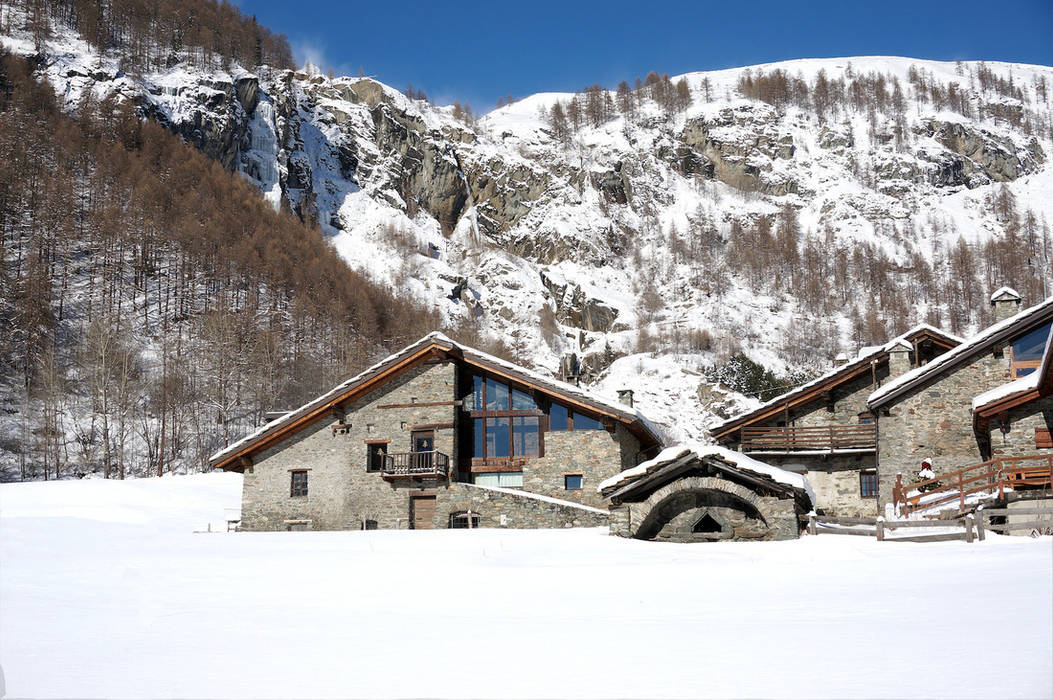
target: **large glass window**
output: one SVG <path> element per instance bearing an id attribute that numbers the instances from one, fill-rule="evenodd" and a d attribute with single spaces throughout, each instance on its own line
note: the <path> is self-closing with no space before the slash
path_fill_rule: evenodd
<path id="1" fill-rule="evenodd" d="M 474 475 L 474 483 L 483 486 L 488 486 L 518 488 L 523 487 L 523 476 L 522 472 L 497 472 L 493 473 L 478 473 Z"/>
<path id="2" fill-rule="evenodd" d="M 513 456 L 534 457 L 539 456 L 539 419 L 535 417 L 513 417 L 512 450 Z"/>
<path id="3" fill-rule="evenodd" d="M 1022 377 L 1036 370 L 1041 363 L 1046 341 L 1050 332 L 1051 324 L 1046 324 L 1026 334 L 1012 343 L 1012 365 L 1015 377 Z"/>
<path id="4" fill-rule="evenodd" d="M 486 452 L 486 458 L 510 457 L 510 423 L 509 418 L 485 418 Z"/>
<path id="5" fill-rule="evenodd" d="M 532 396 L 524 392 L 514 389 L 512 392 L 512 408 L 515 410 L 537 410 L 537 406 Z"/>
<path id="6" fill-rule="evenodd" d="M 569 414 L 568 409 L 561 405 L 552 402 L 549 413 L 549 429 L 552 431 L 563 431 L 568 430 L 569 422 Z"/>
<path id="7" fill-rule="evenodd" d="M 488 378 L 485 380 L 486 388 L 486 403 L 485 410 L 510 410 L 510 390 L 507 385 L 500 383 L 493 379 Z"/>
<path id="8" fill-rule="evenodd" d="M 573 430 L 602 430 L 603 426 L 599 421 L 590 417 L 575 412 L 573 415 Z"/>

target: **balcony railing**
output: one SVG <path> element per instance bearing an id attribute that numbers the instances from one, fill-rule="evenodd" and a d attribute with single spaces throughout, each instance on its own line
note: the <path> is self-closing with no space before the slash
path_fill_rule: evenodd
<path id="1" fill-rule="evenodd" d="M 402 453 L 395 453 L 384 455 L 384 459 L 382 472 L 385 479 L 411 478 L 446 478 L 449 473 L 449 456 L 441 452 L 434 450 L 433 451 Z"/>
<path id="2" fill-rule="evenodd" d="M 839 450 L 867 451 L 876 449 L 876 426 L 871 423 L 852 426 L 839 426 L 835 425 L 802 427 L 793 426 L 783 427 L 742 427 L 742 436 L 740 448 L 741 452 L 829 452 Z"/>

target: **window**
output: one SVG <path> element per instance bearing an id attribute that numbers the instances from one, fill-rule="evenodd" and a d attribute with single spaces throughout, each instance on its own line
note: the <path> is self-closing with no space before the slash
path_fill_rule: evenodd
<path id="1" fill-rule="evenodd" d="M 461 512 L 450 514 L 449 529 L 475 529 L 479 527 L 479 514 L 474 512 Z"/>
<path id="2" fill-rule="evenodd" d="M 552 402 L 549 413 L 549 429 L 552 431 L 564 431 L 569 429 L 569 411 L 563 406 Z"/>
<path id="3" fill-rule="evenodd" d="M 495 472 L 493 473 L 478 473 L 474 475 L 474 484 L 484 486 L 519 488 L 523 486 L 523 476 L 522 472 Z"/>
<path id="4" fill-rule="evenodd" d="M 371 443 L 367 444 L 367 453 L 366 472 L 378 472 L 383 471 L 387 447 L 388 443 Z"/>
<path id="5" fill-rule="evenodd" d="M 362 524 L 362 530 L 378 530 L 378 521 L 371 519 L 365 519 Z"/>
<path id="6" fill-rule="evenodd" d="M 1018 378 L 1025 376 L 1036 370 L 1040 366 L 1046 342 L 1050 332 L 1051 324 L 1046 324 L 1030 332 L 1014 341 L 1011 346 L 1012 350 L 1011 366 L 1013 375 Z"/>
<path id="7" fill-rule="evenodd" d="M 878 495 L 878 481 L 876 472 L 870 471 L 860 473 L 860 495 L 864 498 L 876 498 Z"/>
<path id="8" fill-rule="evenodd" d="M 568 474 L 564 476 L 565 490 L 581 490 L 583 487 L 583 475 L 579 474 Z"/>
<path id="9" fill-rule="evenodd" d="M 308 494 L 308 472 L 304 470 L 290 472 L 291 480 L 290 497 L 306 497 Z"/>
<path id="10" fill-rule="evenodd" d="M 603 430 L 603 425 L 597 420 L 576 412 L 573 415 L 573 420 L 572 429 L 576 431 L 579 430 Z"/>
<path id="11" fill-rule="evenodd" d="M 874 423 L 873 415 L 869 413 L 863 413 L 858 415 L 858 421 L 860 425 L 870 425 Z"/>

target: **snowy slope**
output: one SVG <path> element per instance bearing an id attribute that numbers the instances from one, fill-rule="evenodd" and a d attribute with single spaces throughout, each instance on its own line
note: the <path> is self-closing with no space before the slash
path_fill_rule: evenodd
<path id="1" fill-rule="evenodd" d="M 960 64 L 891 57 L 798 60 L 747 68 L 684 74 L 693 99 L 686 109 L 669 115 L 652 99 L 642 99 L 632 118 L 617 114 L 599 126 L 584 125 L 564 143 L 554 136 L 547 115 L 555 103 L 568 104 L 573 94 L 536 94 L 490 113 L 474 124 L 457 120 L 450 109 L 410 99 L 375 80 L 270 70 L 203 71 L 182 66 L 134 77 L 120 72 L 115 59 L 93 55 L 79 38 L 60 30 L 48 45 L 42 74 L 65 96 L 72 111 L 85 93 L 122 95 L 252 181 L 275 206 L 284 197 L 300 215 L 316 219 L 349 264 L 441 311 L 451 326 L 471 326 L 521 347 L 526 363 L 554 374 L 563 355 L 574 352 L 608 395 L 623 387 L 637 390 L 639 408 L 659 420 L 674 440 L 705 440 L 705 427 L 739 406 L 733 396 L 709 405 L 711 389 L 696 372 L 739 349 L 773 369 L 826 370 L 838 352 L 859 350 L 849 321 L 860 309 L 846 303 L 821 316 L 801 302 L 801 292 L 767 279 L 756 285 L 730 272 L 721 252 L 705 268 L 673 250 L 707 235 L 723 251 L 735 221 L 750 223 L 792 207 L 806 239 L 832 247 L 875 246 L 900 270 L 897 284 L 908 285 L 912 255 L 919 255 L 945 277 L 949 250 L 960 238 L 976 244 L 1005 234 L 988 201 L 1004 181 L 1022 211 L 1029 208 L 1041 222 L 1053 221 L 1053 171 L 1049 97 L 1040 95 L 1039 84 L 1053 84 L 1053 68 L 992 62 Z M 847 83 L 880 74 L 889 91 L 896 80 L 904 92 L 902 124 L 868 108 L 832 110 L 824 119 L 792 103 L 777 107 L 741 96 L 739 79 L 777 69 L 812 86 L 819 75 Z M 966 117 L 923 96 L 911 77 L 942 87 L 954 86 L 987 112 Z M 982 71 L 1012 82 L 1024 99 L 1004 96 L 976 81 Z M 705 331 L 712 340 L 704 349 L 673 348 L 671 337 Z M 11 51 L 31 53 L 29 38 L 16 31 L 0 38 Z M 932 307 L 917 302 L 908 309 L 907 325 L 928 320 Z M 1033 132 L 991 114 L 1023 114 L 1039 129 Z M 641 352 L 640 331 L 658 337 L 657 352 Z M 648 313 L 641 309 L 649 292 L 657 299 Z"/>
<path id="2" fill-rule="evenodd" d="M 546 531 L 477 530 L 194 534 L 200 523 L 222 521 L 224 507 L 238 502 L 240 477 L 229 473 L 118 482 L 80 481 L 0 485 L 0 651 L 3 691 L 13 697 L 201 698 L 446 697 L 544 698 L 729 697 L 813 698 L 928 697 L 1046 697 L 1053 681 L 1053 597 L 1050 540 L 990 535 L 984 543 L 889 544 L 858 537 L 807 537 L 795 541 L 700 544 L 657 544 L 610 537 L 601 529 Z M 983 651 L 963 629 L 985 630 Z"/>

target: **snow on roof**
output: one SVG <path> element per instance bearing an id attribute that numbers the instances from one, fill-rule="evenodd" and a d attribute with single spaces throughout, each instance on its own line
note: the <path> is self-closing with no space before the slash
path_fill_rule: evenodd
<path id="1" fill-rule="evenodd" d="M 1053 296 L 1044 301 L 992 325 L 951 350 L 941 355 L 924 365 L 913 369 L 888 382 L 868 397 L 867 402 L 868 406 L 873 407 L 901 388 L 930 375 L 937 373 L 952 362 L 967 355 L 998 334 L 1026 321 L 1032 317 L 1053 306 Z"/>
<path id="2" fill-rule="evenodd" d="M 609 510 L 594 507 L 531 492 L 517 489 L 499 487 L 468 483 L 461 484 L 466 487 L 490 491 L 522 497 L 586 511 L 605 515 L 609 514 Z"/>
<path id="3" fill-rule="evenodd" d="M 974 412 L 1009 397 L 1036 389 L 1040 382 L 1040 372 L 1036 371 L 1023 377 L 991 389 L 975 396 L 972 401 L 972 408 Z"/>
<path id="4" fill-rule="evenodd" d="M 993 302 L 1002 299 L 1020 300 L 1021 298 L 1020 294 L 1014 289 L 1007 286 L 1001 287 L 991 294 L 990 299 Z"/>
<path id="5" fill-rule="evenodd" d="M 852 365 L 889 351 L 897 345 L 903 344 L 908 347 L 912 347 L 907 339 L 912 336 L 923 331 L 928 331 L 939 335 L 959 344 L 965 341 L 961 338 L 936 328 L 928 324 L 922 323 L 882 345 L 864 347 L 859 351 L 858 355 L 847 364 L 838 365 L 812 380 L 801 385 L 790 391 L 775 397 L 757 407 L 739 414 L 713 427 L 711 432 L 718 432 L 726 426 L 737 422 L 743 418 L 750 415 L 779 404 L 796 395 L 807 391 L 844 371 Z"/>
<path id="6" fill-rule="evenodd" d="M 808 480 L 804 475 L 784 470 L 751 458 L 746 455 L 720 446 L 690 443 L 666 448 L 655 457 L 635 467 L 623 471 L 605 480 L 598 485 L 597 491 L 601 492 L 644 476 L 669 464 L 692 458 L 716 457 L 738 468 L 770 477 L 775 481 L 805 491 L 814 505 L 816 501 L 815 494 Z"/>
<path id="7" fill-rule="evenodd" d="M 434 331 L 408 346 L 386 357 L 360 373 L 341 383 L 329 391 L 276 419 L 267 423 L 239 440 L 217 451 L 209 459 L 210 463 L 219 461 L 244 447 L 270 431 L 292 421 L 329 401 L 384 367 L 433 343 L 438 343 L 461 349 L 469 358 L 474 357 L 484 363 L 498 366 L 530 379 L 558 394 L 564 394 L 604 408 L 626 419 L 640 422 L 657 441 L 661 443 L 661 433 L 639 410 L 622 403 L 608 399 L 574 385 L 553 379 L 470 347 L 458 344 L 443 333 Z"/>

